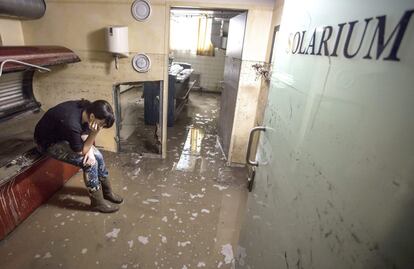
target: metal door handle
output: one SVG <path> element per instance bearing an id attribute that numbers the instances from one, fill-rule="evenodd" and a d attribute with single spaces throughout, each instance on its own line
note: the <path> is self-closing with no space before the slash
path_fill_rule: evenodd
<path id="1" fill-rule="evenodd" d="M 250 157 L 252 144 L 255 132 L 262 131 L 266 131 L 266 127 L 262 126 L 257 126 L 259 127 L 254 127 L 250 132 L 248 144 L 246 159 L 247 164 L 252 165 L 250 166 L 255 166 L 257 167 L 259 165 L 257 161 L 251 161 Z"/>

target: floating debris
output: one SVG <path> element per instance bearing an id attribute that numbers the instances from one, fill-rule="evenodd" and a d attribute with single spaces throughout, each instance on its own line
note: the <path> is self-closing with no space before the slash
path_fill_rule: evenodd
<path id="1" fill-rule="evenodd" d="M 107 233 L 106 236 L 108 238 L 117 238 L 120 231 L 120 229 L 116 228 L 114 228 L 111 232 Z"/>
<path id="2" fill-rule="evenodd" d="M 229 244 L 227 244 L 222 246 L 221 254 L 225 256 L 224 260 L 225 264 L 229 264 L 230 263 L 234 260 L 234 256 L 232 246 Z"/>
<path id="3" fill-rule="evenodd" d="M 188 245 L 192 243 L 190 241 L 186 241 L 184 242 L 178 242 L 177 246 L 178 244 L 178 247 L 186 247 L 184 246 Z"/>
<path id="4" fill-rule="evenodd" d="M 190 197 L 191 199 L 198 198 L 203 198 L 204 196 L 204 194 L 196 194 L 194 195 L 190 193 Z"/>
<path id="5" fill-rule="evenodd" d="M 43 257 L 43 259 L 47 259 L 52 257 L 52 254 L 49 252 L 45 253 L 45 255 Z"/>
<path id="6" fill-rule="evenodd" d="M 148 237 L 140 236 L 138 236 L 138 241 L 140 242 L 144 245 L 148 244 L 149 240 L 148 241 Z"/>
<path id="7" fill-rule="evenodd" d="M 212 186 L 215 187 L 219 189 L 221 191 L 222 191 L 228 188 L 228 186 L 224 186 L 216 184 Z"/>
<path id="8" fill-rule="evenodd" d="M 144 204 L 153 203 L 157 203 L 160 201 L 157 199 L 145 199 L 147 200 L 143 201 Z"/>
<path id="9" fill-rule="evenodd" d="M 245 260 L 247 256 L 246 249 L 240 246 L 238 246 L 237 249 L 236 253 L 237 259 L 239 265 L 244 266 L 245 264 Z"/>

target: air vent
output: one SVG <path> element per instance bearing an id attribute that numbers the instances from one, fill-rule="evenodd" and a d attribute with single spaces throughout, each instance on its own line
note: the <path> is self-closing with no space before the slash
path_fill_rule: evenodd
<path id="1" fill-rule="evenodd" d="M 144 73 L 149 71 L 151 67 L 151 62 L 148 56 L 144 54 L 138 54 L 133 57 L 132 64 L 135 70 L 140 73 Z"/>
<path id="2" fill-rule="evenodd" d="M 145 21 L 150 17 L 151 13 L 151 7 L 149 3 L 145 0 L 135 0 L 132 5 L 131 8 L 131 12 L 133 17 L 138 21 Z"/>

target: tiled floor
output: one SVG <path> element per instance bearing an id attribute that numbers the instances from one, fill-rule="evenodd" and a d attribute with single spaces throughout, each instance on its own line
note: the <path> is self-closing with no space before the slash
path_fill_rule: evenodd
<path id="1" fill-rule="evenodd" d="M 125 200 L 119 212 L 112 214 L 93 213 L 88 210 L 89 199 L 83 185 L 81 174 L 77 174 L 46 204 L 40 208 L 4 240 L 0 242 L 0 268 L 172 268 L 176 269 L 193 268 L 232 268 L 232 252 L 231 245 L 236 246 L 241 222 L 243 218 L 247 193 L 245 185 L 246 177 L 244 169 L 226 167 L 220 150 L 217 146 L 216 127 L 218 114 L 219 96 L 208 94 L 201 95 L 197 93 L 191 95 L 190 101 L 175 127 L 169 129 L 169 145 L 168 156 L 166 160 L 140 158 L 138 155 L 105 153 L 106 160 L 116 191 L 124 196 Z"/>

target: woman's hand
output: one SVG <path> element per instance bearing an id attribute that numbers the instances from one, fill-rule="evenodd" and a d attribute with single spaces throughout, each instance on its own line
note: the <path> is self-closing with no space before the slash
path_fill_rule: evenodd
<path id="1" fill-rule="evenodd" d="M 103 128 L 104 124 L 105 123 L 99 123 L 99 121 L 94 120 L 89 123 L 89 125 L 90 133 L 85 141 L 82 152 L 83 154 L 87 155 L 92 147 L 96 137 L 101 129 Z"/>
<path id="2" fill-rule="evenodd" d="M 89 123 L 89 127 L 91 131 L 92 132 L 97 133 L 102 129 L 102 125 L 98 124 L 96 121 L 92 121 Z"/>
<path id="3" fill-rule="evenodd" d="M 94 154 L 93 145 L 85 156 L 84 155 L 83 164 L 86 166 L 92 166 L 96 163 L 96 159 Z"/>

